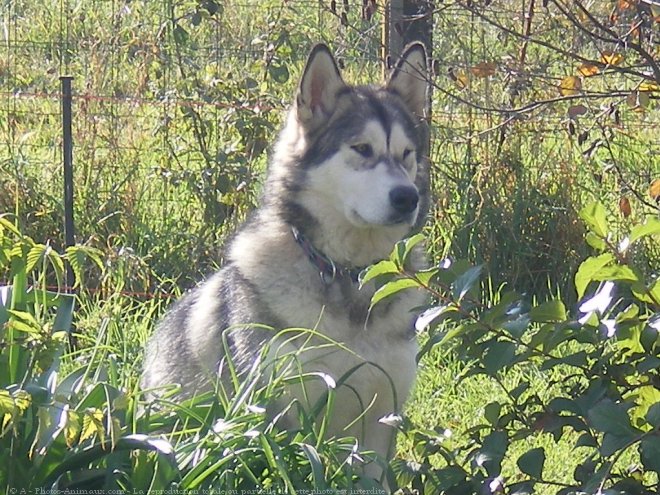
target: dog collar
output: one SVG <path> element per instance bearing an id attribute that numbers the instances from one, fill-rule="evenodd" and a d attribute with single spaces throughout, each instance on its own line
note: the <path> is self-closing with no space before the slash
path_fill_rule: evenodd
<path id="1" fill-rule="evenodd" d="M 360 272 L 365 268 L 364 267 L 350 268 L 336 264 L 333 260 L 315 248 L 312 244 L 295 226 L 291 226 L 292 233 L 295 240 L 311 262 L 319 271 L 319 275 L 323 283 L 327 286 L 339 278 L 347 278 L 357 285 Z"/>

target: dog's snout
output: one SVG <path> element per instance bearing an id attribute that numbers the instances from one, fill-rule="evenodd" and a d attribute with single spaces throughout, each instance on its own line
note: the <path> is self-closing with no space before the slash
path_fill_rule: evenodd
<path id="1" fill-rule="evenodd" d="M 413 212 L 417 206 L 419 198 L 418 192 L 414 187 L 408 186 L 399 186 L 392 189 L 389 194 L 390 201 L 392 206 L 398 213 L 405 214 Z"/>

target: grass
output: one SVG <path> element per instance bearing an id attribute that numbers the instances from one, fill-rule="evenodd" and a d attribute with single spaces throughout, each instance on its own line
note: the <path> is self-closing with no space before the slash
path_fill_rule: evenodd
<path id="1" fill-rule="evenodd" d="M 141 294 L 178 295 L 222 263 L 222 244 L 257 201 L 270 147 L 295 87 L 307 49 L 316 41 L 327 41 L 339 55 L 349 80 L 370 81 L 380 73 L 378 50 L 380 13 L 368 21 L 352 3 L 344 21 L 319 2 L 92 2 L 20 1 L 1 4 L 0 69 L 0 211 L 15 213 L 23 233 L 61 249 L 60 147 L 58 76 L 66 72 L 75 76 L 75 213 L 78 242 L 101 249 L 106 265 L 104 272 L 89 267 L 85 285 L 100 292 L 81 290 L 75 317 L 75 336 L 62 364 L 62 376 L 85 369 L 88 387 L 103 380 L 132 399 L 136 396 L 143 345 L 171 299 L 167 297 L 144 298 Z M 655 99 L 643 113 L 627 107 L 623 97 L 584 102 L 590 112 L 575 123 L 576 134 L 568 133 L 567 103 L 559 103 L 503 125 L 504 116 L 475 108 L 509 105 L 512 71 L 508 61 L 521 45 L 452 5 L 435 13 L 434 54 L 440 68 L 434 79 L 432 174 L 435 201 L 426 231 L 431 258 L 463 258 L 486 265 L 489 286 L 497 288 L 504 284 L 541 300 L 559 292 L 568 303 L 575 303 L 572 280 L 577 265 L 588 253 L 577 211 L 591 199 L 601 199 L 614 219 L 615 238 L 655 209 L 646 191 L 660 173 L 656 133 L 660 123 Z M 483 422 L 485 402 L 502 399 L 503 391 L 478 375 L 455 383 L 462 366 L 450 349 L 437 349 L 421 363 L 420 379 L 406 411 L 414 425 L 452 430 L 456 444 L 470 427 Z M 534 46 L 525 65 L 529 80 L 513 105 L 555 96 L 558 80 L 576 69 L 556 53 Z M 549 477 L 561 481 L 573 476 L 566 459 L 577 462 L 578 456 L 567 443 L 555 444 L 541 433 L 529 444 L 547 446 Z M 282 455 L 305 476 L 314 477 L 315 454 L 299 446 L 316 443 L 308 438 L 277 438 L 274 445 L 289 445 Z M 211 460 L 237 439 L 229 435 L 224 443 L 213 445 L 211 411 L 191 405 L 204 426 L 197 429 L 207 450 L 205 467 L 219 469 Z M 148 486 L 149 477 L 167 476 L 168 465 L 148 461 L 153 455 L 141 451 L 134 460 L 144 471 L 131 474 L 133 484 Z M 498 69 L 490 78 L 471 77 L 466 88 L 445 74 L 449 71 L 466 71 L 482 61 L 495 61 Z M 657 271 L 660 250 L 650 241 L 632 254 L 647 275 Z M 590 91 L 635 83 L 624 78 L 592 78 L 585 83 Z M 121 409 L 126 434 L 150 430 L 129 410 Z M 267 443 L 252 447 L 263 469 L 278 469 L 269 456 L 274 447 Z M 191 465 L 195 444 L 184 438 L 172 438 L 185 462 Z M 237 418 L 246 430 L 270 427 L 258 414 Z M 528 377 L 539 394 L 544 391 L 549 376 L 530 368 Z M 417 457 L 411 438 L 400 438 L 399 455 L 412 461 Z M 568 30 L 550 15 L 548 36 L 563 36 Z M 334 458 L 335 479 L 349 483 L 346 466 Z M 617 107 L 618 117 L 601 114 L 601 102 Z M 516 478 L 515 450 L 503 469 Z M 633 204 L 630 217 L 619 210 L 622 196 Z M 245 457 L 232 457 L 232 469 L 240 469 Z M 204 479 L 199 470 L 191 470 L 187 480 Z M 510 384 L 522 378 L 513 372 L 504 378 Z M 506 3 L 495 2 L 510 21 Z M 157 418 L 171 427 L 176 418 Z M 320 454 L 333 456 L 331 447 Z"/>

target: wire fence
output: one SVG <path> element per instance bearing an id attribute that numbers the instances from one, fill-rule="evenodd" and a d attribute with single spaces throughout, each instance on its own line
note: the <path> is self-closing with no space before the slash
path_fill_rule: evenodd
<path id="1" fill-rule="evenodd" d="M 380 77 L 384 67 L 383 27 L 389 2 L 304 0 L 241 1 L 185 0 L 160 2 L 108 0 L 5 0 L 0 6 L 0 212 L 17 212 L 27 234 L 62 245 L 60 75 L 73 75 L 73 121 L 76 239 L 105 249 L 109 261 L 136 288 L 155 289 L 170 275 L 192 281 L 221 259 L 220 242 L 256 201 L 269 151 L 310 46 L 322 40 L 331 46 L 350 81 L 366 82 Z M 433 64 L 432 157 L 437 204 L 431 229 L 445 241 L 436 250 L 475 254 L 490 261 L 483 246 L 498 242 L 497 232 L 536 239 L 534 249 L 569 252 L 579 232 L 567 226 L 576 219 L 566 211 L 577 195 L 606 184 L 613 201 L 621 196 L 639 197 L 642 209 L 652 206 L 644 191 L 660 170 L 656 92 L 639 102 L 638 62 L 630 61 L 631 73 L 619 73 L 601 65 L 598 78 L 579 74 L 578 63 L 560 52 L 618 56 L 617 48 L 588 38 L 557 9 L 543 8 L 529 0 L 481 2 L 443 2 L 433 6 Z M 657 19 L 620 8 L 621 2 L 602 2 L 611 29 L 629 29 L 630 21 L 652 19 L 635 34 L 652 44 L 657 38 Z M 548 208 L 520 213 L 521 201 L 546 202 Z M 540 256 L 524 270 L 549 270 Z M 561 87 L 577 73 L 582 87 Z M 552 233 L 562 223 L 561 215 L 567 216 L 563 237 Z M 531 225 L 529 233 L 509 222 Z M 428 2 L 419 2 L 420 12 L 430 10 Z"/>

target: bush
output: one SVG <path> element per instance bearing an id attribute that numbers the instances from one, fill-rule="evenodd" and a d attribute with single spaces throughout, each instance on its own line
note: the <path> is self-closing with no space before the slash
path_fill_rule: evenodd
<path id="1" fill-rule="evenodd" d="M 106 381 L 99 379 L 98 370 L 92 368 L 92 363 L 79 363 L 76 369 L 66 376 L 61 376 L 60 358 L 65 351 L 72 325 L 75 295 L 46 290 L 46 280 L 52 278 L 62 281 L 65 259 L 79 275 L 87 257 L 100 263 L 97 251 L 79 246 L 68 248 L 66 255 L 60 255 L 47 245 L 39 244 L 26 236 L 4 215 L 0 215 L 0 275 L 12 281 L 12 285 L 0 286 L 0 416 L 2 420 L 0 435 L 0 488 L 8 487 L 20 493 L 37 488 L 53 489 L 105 487 L 106 479 L 125 458 L 127 450 L 159 450 L 161 446 L 147 437 L 127 434 L 126 415 L 128 401 L 124 393 Z"/>
<path id="2" fill-rule="evenodd" d="M 417 359 L 423 359 L 435 346 L 452 346 L 464 367 L 460 380 L 482 374 L 505 391 L 506 400 L 490 401 L 484 396 L 484 423 L 465 432 L 464 440 L 448 442 L 446 428 L 422 429 L 404 420 L 399 429 L 412 438 L 418 462 L 394 461 L 393 466 L 399 485 L 423 493 L 500 493 L 515 494 L 534 493 L 552 486 L 558 494 L 585 493 L 657 494 L 660 462 L 660 279 L 645 281 L 641 272 L 631 263 L 629 253 L 639 244 L 660 234 L 660 220 L 653 218 L 631 228 L 627 236 L 619 242 L 612 240 L 604 206 L 594 202 L 579 213 L 588 228 L 587 241 L 596 252 L 580 265 L 575 276 L 575 286 L 580 303 L 576 311 L 568 311 L 559 297 L 534 303 L 515 293 L 501 290 L 495 303 L 487 304 L 479 294 L 480 267 L 461 262 L 442 261 L 441 265 L 416 273 L 406 270 L 406 257 L 421 236 L 400 243 L 391 258 L 368 269 L 362 281 L 378 277 L 387 280 L 373 297 L 373 305 L 405 288 L 416 287 L 428 291 L 437 301 L 418 318 L 417 328 L 428 332 L 428 339 Z M 555 442 L 568 442 L 582 455 L 573 474 L 573 481 L 567 484 L 544 476 L 545 448 L 529 448 L 531 440 L 543 434 L 551 434 Z M 541 394 L 530 386 L 532 371 L 543 373 L 547 380 L 547 389 Z M 522 378 L 513 387 L 502 378 L 516 370 Z M 511 450 L 524 451 L 512 464 Z"/>

